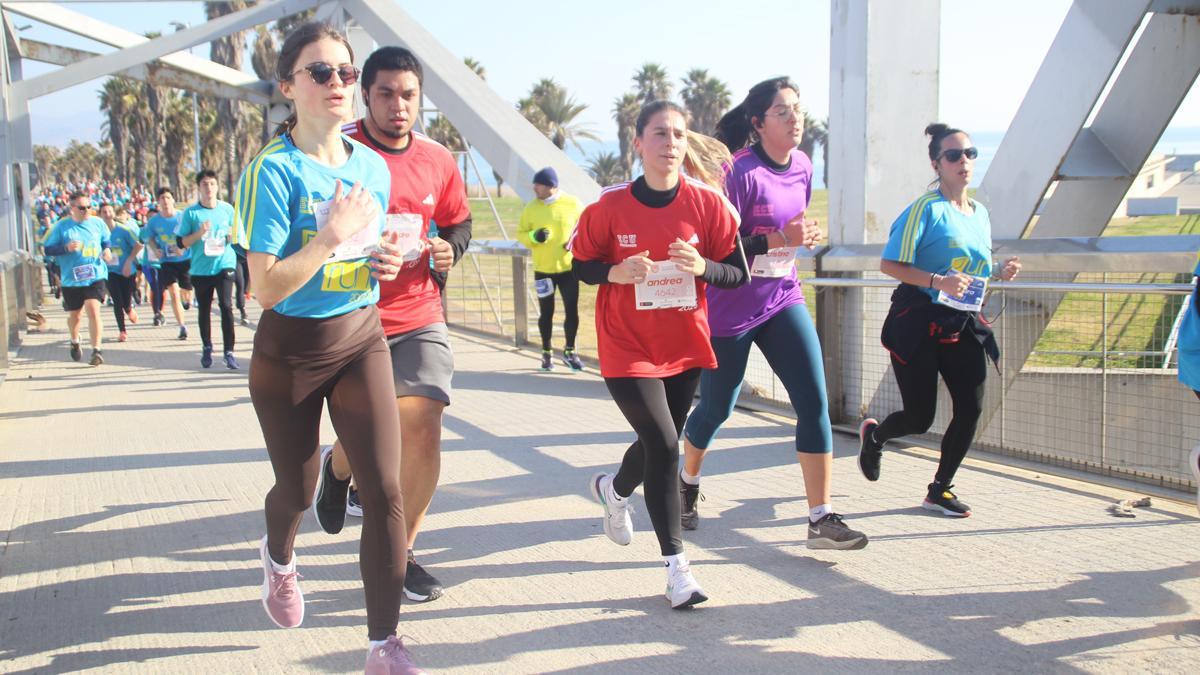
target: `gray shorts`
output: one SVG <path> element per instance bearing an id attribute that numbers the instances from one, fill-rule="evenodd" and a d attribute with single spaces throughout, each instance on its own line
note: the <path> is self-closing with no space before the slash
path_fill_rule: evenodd
<path id="1" fill-rule="evenodd" d="M 420 396 L 450 404 L 451 382 L 454 368 L 453 357 L 446 323 L 436 323 L 404 333 L 397 334 L 387 338 L 391 353 L 396 394 L 397 398 L 408 396 Z"/>

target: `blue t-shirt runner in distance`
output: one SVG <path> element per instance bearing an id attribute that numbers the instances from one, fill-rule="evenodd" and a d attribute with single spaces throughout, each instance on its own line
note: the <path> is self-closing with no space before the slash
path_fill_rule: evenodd
<path id="1" fill-rule="evenodd" d="M 190 245 L 191 266 L 190 271 L 192 276 L 215 276 L 223 270 L 236 268 L 236 256 L 231 242 L 235 239 L 234 230 L 239 226 L 233 206 L 226 202 L 218 200 L 212 209 L 198 203 L 188 207 L 181 215 L 178 237 L 185 238 L 200 230 L 202 224 L 206 221 L 210 223 L 210 230 L 205 236 Z"/>
<path id="2" fill-rule="evenodd" d="M 79 250 L 54 256 L 61 271 L 61 284 L 65 287 L 85 287 L 107 279 L 108 267 L 103 258 L 103 251 L 110 246 L 109 229 L 99 217 L 91 216 L 80 223 L 69 217 L 61 219 L 53 226 L 44 243 L 45 247 L 65 246 L 71 241 L 79 241 L 83 247 Z"/>

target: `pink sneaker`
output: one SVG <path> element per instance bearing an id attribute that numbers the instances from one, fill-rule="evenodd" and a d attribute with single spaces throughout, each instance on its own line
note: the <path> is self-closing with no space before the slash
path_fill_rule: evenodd
<path id="1" fill-rule="evenodd" d="M 267 549 L 267 537 L 264 535 L 260 547 L 260 552 L 264 573 L 262 593 L 262 603 L 268 615 L 275 624 L 282 628 L 298 627 L 304 619 L 304 606 L 303 595 L 296 581 L 300 576 L 297 572 L 283 573 L 275 572 Z"/>
<path id="2" fill-rule="evenodd" d="M 412 662 L 411 655 L 400 639 L 393 635 L 388 637 L 385 643 L 370 650 L 366 660 L 364 671 L 365 675 L 424 675 L 425 671 L 421 670 Z"/>

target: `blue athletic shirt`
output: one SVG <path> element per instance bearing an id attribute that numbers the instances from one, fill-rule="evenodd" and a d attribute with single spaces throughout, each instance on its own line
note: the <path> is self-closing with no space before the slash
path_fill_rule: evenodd
<path id="1" fill-rule="evenodd" d="M 107 279 L 108 268 L 102 257 L 103 250 L 110 245 L 109 230 L 101 219 L 93 216 L 80 223 L 69 217 L 60 220 L 53 226 L 44 243 L 45 246 L 64 246 L 72 240 L 82 242 L 82 248 L 77 251 L 54 256 L 61 271 L 61 284 L 66 287 L 85 287 Z"/>
<path id="2" fill-rule="evenodd" d="M 953 206 L 940 192 L 935 190 L 925 194 L 907 207 L 892 225 L 887 243 L 882 254 L 883 259 L 911 264 L 922 271 L 944 275 L 951 270 L 977 277 L 989 278 L 991 274 L 991 235 L 990 220 L 986 208 L 977 201 L 971 200 L 974 211 L 972 215 L 965 214 Z M 938 290 L 924 287 L 923 291 L 936 301 Z"/>
<path id="3" fill-rule="evenodd" d="M 138 234 L 125 225 L 119 223 L 109 232 L 110 244 L 110 253 L 112 260 L 107 266 L 110 273 L 122 274 L 124 264 L 132 256 L 134 248 L 138 243 Z"/>
<path id="4" fill-rule="evenodd" d="M 143 268 L 150 267 L 154 269 L 161 269 L 161 260 L 150 261 L 150 248 L 147 244 L 142 250 L 140 262 Z M 152 232 L 147 225 L 141 225 L 138 230 L 138 238 L 141 243 L 146 244 Z"/>
<path id="5" fill-rule="evenodd" d="M 344 194 L 358 181 L 377 198 L 379 206 L 378 230 L 382 232 L 390 188 L 390 174 L 384 160 L 374 151 L 346 136 L 341 136 L 351 152 L 349 159 L 340 167 L 328 167 L 306 156 L 285 135 L 272 139 L 248 166 L 240 179 L 236 203 L 238 218 L 244 226 L 245 241 L 239 237 L 235 242 L 254 252 L 266 253 L 282 259 L 296 252 L 317 233 L 313 205 L 332 199 L 336 180 L 341 180 Z M 365 258 L 327 263 L 298 290 L 275 305 L 274 311 L 289 316 L 319 318 L 337 316 L 378 301 L 379 289 Z"/>
<path id="6" fill-rule="evenodd" d="M 162 254 L 161 262 L 177 263 L 190 260 L 191 250 L 179 248 L 177 239 L 181 218 L 178 210 L 175 215 L 169 218 L 159 213 L 150 218 L 146 225 L 149 234 L 146 238 L 153 237 Z"/>
<path id="7" fill-rule="evenodd" d="M 184 210 L 180 220 L 179 235 L 183 239 L 196 232 L 205 221 L 209 222 L 211 227 L 206 238 L 199 239 L 190 246 L 191 264 L 190 273 L 194 276 L 213 276 L 226 269 L 233 270 L 236 266 L 236 256 L 232 244 L 237 217 L 233 206 L 226 202 L 218 200 L 214 208 L 209 209 L 197 203 Z M 206 253 L 206 239 L 217 242 L 207 248 L 221 248 L 221 253 L 214 255 Z"/>

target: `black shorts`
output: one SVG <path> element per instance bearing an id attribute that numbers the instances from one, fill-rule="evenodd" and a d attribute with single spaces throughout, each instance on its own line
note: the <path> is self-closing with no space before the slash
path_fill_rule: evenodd
<path id="1" fill-rule="evenodd" d="M 159 274 L 160 285 L 164 288 L 176 283 L 182 288 L 186 290 L 193 290 L 190 273 L 190 261 L 182 261 L 180 262 L 162 262 Z"/>
<path id="2" fill-rule="evenodd" d="M 99 280 L 87 286 L 61 286 L 64 309 L 68 311 L 78 311 L 83 307 L 85 300 L 96 300 L 103 303 L 106 296 L 106 281 Z"/>

